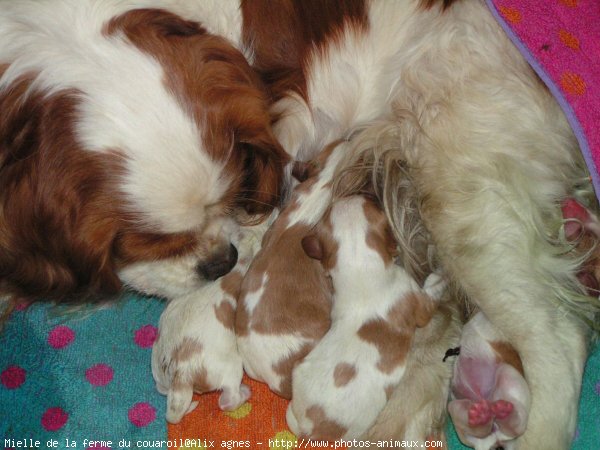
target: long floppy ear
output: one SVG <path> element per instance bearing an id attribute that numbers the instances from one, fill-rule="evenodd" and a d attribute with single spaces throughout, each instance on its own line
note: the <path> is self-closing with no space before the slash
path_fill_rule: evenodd
<path id="1" fill-rule="evenodd" d="M 115 232 L 112 222 L 107 222 L 107 208 L 113 208 L 116 200 L 112 195 L 103 200 L 98 197 L 108 183 L 106 165 L 107 156 L 82 150 L 75 136 L 74 127 L 78 98 L 67 91 L 48 96 L 37 92 L 22 96 L 30 88 L 31 79 L 24 78 L 0 93 L 0 134 L 3 139 L 0 143 L 0 257 L 0 284 L 11 292 L 27 296 L 61 300 L 74 293 L 84 294 L 92 291 L 112 294 L 120 290 L 121 284 L 112 265 L 112 237 Z"/>
<path id="2" fill-rule="evenodd" d="M 324 252 L 322 244 L 319 239 L 317 235 L 312 234 L 304 237 L 301 242 L 302 247 L 307 256 L 314 259 L 321 261 L 324 257 Z"/>
<path id="3" fill-rule="evenodd" d="M 269 212 L 275 207 L 279 205 L 283 193 L 284 175 L 284 169 L 290 158 L 277 141 L 268 133 L 264 133 L 264 136 L 242 143 L 245 154 L 244 166 L 245 176 L 242 187 L 243 192 L 242 203 L 248 213 L 257 214 Z"/>

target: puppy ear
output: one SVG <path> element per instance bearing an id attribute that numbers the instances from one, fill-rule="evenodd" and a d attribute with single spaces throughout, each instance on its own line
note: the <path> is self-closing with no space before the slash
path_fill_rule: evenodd
<path id="1" fill-rule="evenodd" d="M 302 247 L 307 256 L 320 261 L 324 259 L 324 254 L 323 247 L 319 239 L 316 235 L 312 234 L 304 237 L 301 242 Z"/>

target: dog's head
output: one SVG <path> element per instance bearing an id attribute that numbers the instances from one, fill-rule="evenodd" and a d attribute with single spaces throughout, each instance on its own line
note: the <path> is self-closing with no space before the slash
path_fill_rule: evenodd
<path id="1" fill-rule="evenodd" d="M 113 293 L 122 288 L 118 273 L 132 266 L 169 267 L 163 278 L 141 284 L 146 293 L 170 294 L 159 289 L 161 283 L 177 283 L 184 277 L 189 288 L 228 272 L 238 258 L 229 238 L 233 226 L 232 213 L 239 207 L 252 214 L 269 212 L 278 202 L 287 156 L 271 132 L 267 97 L 261 83 L 242 55 L 225 40 L 209 34 L 199 25 L 162 10 L 134 10 L 115 16 L 93 15 L 82 6 L 78 20 L 86 21 L 70 30 L 56 28 L 54 36 L 43 36 L 34 17 L 22 16 L 25 25 L 14 28 L 14 40 L 31 43 L 0 52 L 0 280 L 3 287 L 23 295 L 57 297 L 91 291 Z M 122 277 L 134 287 L 138 287 L 135 277 Z M 39 20 L 45 18 L 44 5 L 39 5 Z M 52 20 L 39 27 L 54 26 Z"/>

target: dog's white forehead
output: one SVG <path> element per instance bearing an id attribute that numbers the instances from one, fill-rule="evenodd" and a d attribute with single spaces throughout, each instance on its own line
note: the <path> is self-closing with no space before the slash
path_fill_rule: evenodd
<path id="1" fill-rule="evenodd" d="M 164 84 L 166 69 L 152 56 L 138 49 L 119 33 L 109 36 L 103 34 L 103 27 L 116 13 L 123 12 L 112 1 L 94 2 L 85 0 L 71 5 L 67 2 L 54 2 L 54 6 L 63 9 L 62 13 L 53 10 L 51 14 L 44 14 L 44 9 L 52 4 L 24 1 L 21 6 L 14 5 L 16 12 L 23 19 L 20 30 L 13 30 L 16 22 L 0 19 L 0 37 L 4 48 L 0 50 L 0 61 L 14 61 L 1 79 L 0 85 L 6 86 L 21 76 L 37 76 L 30 89 L 50 94 L 70 89 L 81 94 L 76 134 L 84 148 L 98 152 L 117 152 L 122 155 L 126 177 L 115 177 L 115 182 L 119 183 L 130 207 L 144 223 L 160 232 L 173 233 L 202 227 L 207 219 L 206 207 L 217 204 L 229 186 L 222 163 L 212 160 L 203 146 L 202 131 L 192 116 Z M 151 6 L 153 2 L 139 2 L 141 6 Z M 62 26 L 44 21 L 63 21 Z M 11 31 L 18 34 L 20 39 L 11 38 Z M 22 32 L 24 27 L 31 29 L 29 35 Z M 23 17 L 26 11 L 31 11 L 31 17 Z"/>

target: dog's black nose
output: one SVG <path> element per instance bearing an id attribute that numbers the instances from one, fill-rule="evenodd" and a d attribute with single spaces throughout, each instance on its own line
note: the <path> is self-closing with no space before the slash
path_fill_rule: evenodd
<path id="1" fill-rule="evenodd" d="M 499 446 L 494 449 L 496 450 L 504 450 L 504 447 L 503 446 Z"/>
<path id="2" fill-rule="evenodd" d="M 207 280 L 213 281 L 230 272 L 237 262 L 238 254 L 236 247 L 234 245 L 230 244 L 229 248 L 224 252 L 198 265 L 197 270 L 200 275 Z"/>

